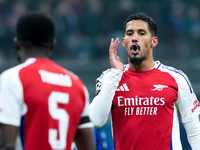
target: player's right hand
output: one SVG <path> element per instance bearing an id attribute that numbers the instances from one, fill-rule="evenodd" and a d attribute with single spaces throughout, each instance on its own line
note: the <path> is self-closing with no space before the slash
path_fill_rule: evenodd
<path id="1" fill-rule="evenodd" d="M 120 44 L 119 38 L 117 38 L 114 42 L 114 40 L 112 37 L 111 40 L 109 51 L 109 57 L 110 63 L 112 68 L 118 69 L 122 71 L 124 70 L 124 64 L 122 63 L 120 58 L 117 54 L 118 49 Z"/>

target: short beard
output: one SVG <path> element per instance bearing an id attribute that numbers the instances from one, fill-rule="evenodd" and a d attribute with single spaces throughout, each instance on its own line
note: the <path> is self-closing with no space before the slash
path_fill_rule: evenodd
<path id="1" fill-rule="evenodd" d="M 138 57 L 140 58 L 127 56 L 129 57 L 129 59 L 130 63 L 134 65 L 140 65 L 141 63 L 145 58 L 143 57 Z"/>

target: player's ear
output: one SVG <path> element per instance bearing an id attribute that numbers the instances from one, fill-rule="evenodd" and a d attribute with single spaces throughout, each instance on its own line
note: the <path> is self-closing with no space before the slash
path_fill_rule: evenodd
<path id="1" fill-rule="evenodd" d="M 57 42 L 56 38 L 55 40 L 54 38 L 53 41 L 50 46 L 50 50 L 53 51 L 53 49 L 54 49 Z"/>
<path id="2" fill-rule="evenodd" d="M 152 43 L 151 44 L 152 48 L 156 46 L 158 43 L 158 37 L 156 36 L 152 38 Z"/>
<path id="3" fill-rule="evenodd" d="M 20 43 L 17 37 L 13 37 L 15 38 L 13 39 L 16 50 L 19 50 L 20 48 Z"/>
<path id="4" fill-rule="evenodd" d="M 124 37 L 122 37 L 122 44 L 124 47 Z"/>

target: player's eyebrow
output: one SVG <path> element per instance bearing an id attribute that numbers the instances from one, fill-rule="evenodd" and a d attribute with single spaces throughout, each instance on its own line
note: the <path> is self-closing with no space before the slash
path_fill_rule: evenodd
<path id="1" fill-rule="evenodd" d="M 133 29 L 129 29 L 124 32 L 133 32 Z"/>
<path id="2" fill-rule="evenodd" d="M 135 31 L 140 32 L 148 32 L 144 29 L 138 29 Z M 124 32 L 128 33 L 126 32 L 134 32 L 134 30 L 132 29 L 128 29 Z"/>

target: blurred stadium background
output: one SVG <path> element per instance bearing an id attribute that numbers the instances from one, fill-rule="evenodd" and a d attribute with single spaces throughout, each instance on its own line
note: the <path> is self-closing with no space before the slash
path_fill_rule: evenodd
<path id="1" fill-rule="evenodd" d="M 108 50 L 111 37 L 117 37 L 121 38 L 123 35 L 123 24 L 127 16 L 136 12 L 145 12 L 154 18 L 158 25 L 158 30 L 159 44 L 154 50 L 154 59 L 159 60 L 163 63 L 174 67 L 181 70 L 187 74 L 192 84 L 197 97 L 200 98 L 200 0 L 138 0 L 140 1 L 132 0 L 0 0 L 0 71 L 2 71 L 17 64 L 18 64 L 15 54 L 16 52 L 13 45 L 14 29 L 15 22 L 19 15 L 28 10 L 39 10 L 44 11 L 50 14 L 55 18 L 57 27 L 57 45 L 52 59 L 61 65 L 77 74 L 83 81 L 89 90 L 91 102 L 95 94 L 95 81 L 102 71 L 110 67 L 108 59 Z M 106 132 L 107 145 L 105 149 L 110 150 L 112 145 L 110 126 L 110 121 L 101 129 Z M 181 126 L 181 135 L 184 147 L 184 150 L 191 150 L 186 140 L 182 125 Z M 121 45 L 119 49 L 119 54 L 123 62 L 127 64 L 125 51 Z"/>

